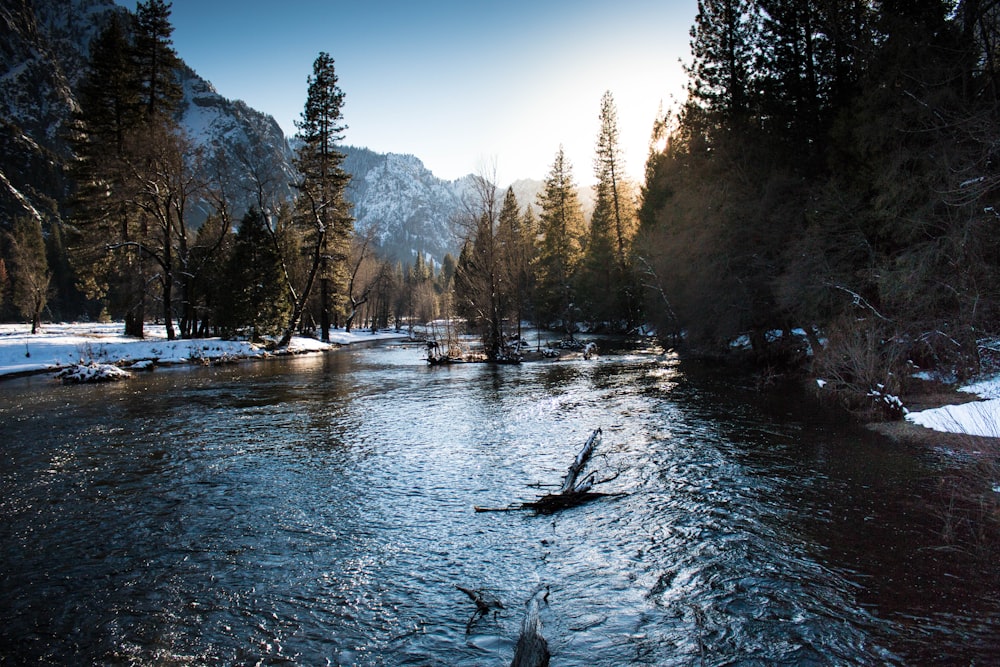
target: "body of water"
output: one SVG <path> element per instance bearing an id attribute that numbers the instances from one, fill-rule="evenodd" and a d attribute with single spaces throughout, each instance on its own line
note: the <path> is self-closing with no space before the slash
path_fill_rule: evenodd
<path id="1" fill-rule="evenodd" d="M 300 358 L 205 369 L 162 370 L 108 386 L 61 386 L 43 376 L 0 383 L 0 611 L 0 664 L 116 664 L 505 665 L 511 660 L 527 600 L 540 589 L 547 593 L 540 617 L 554 665 L 744 665 L 995 664 L 1000 661 L 1000 605 L 995 567 L 945 539 L 949 500 L 940 483 L 949 466 L 931 454 L 887 443 L 793 393 L 760 393 L 748 382 L 653 348 L 626 349 L 594 359 L 502 366 L 478 365 L 427 366 L 420 346 L 384 345 Z M 477 514 L 473 506 L 499 507 L 534 498 L 559 483 L 580 447 L 596 427 L 604 432 L 590 467 L 611 495 L 549 516 L 522 511 Z M 503 604 L 482 617 L 458 586 L 480 591 Z"/>

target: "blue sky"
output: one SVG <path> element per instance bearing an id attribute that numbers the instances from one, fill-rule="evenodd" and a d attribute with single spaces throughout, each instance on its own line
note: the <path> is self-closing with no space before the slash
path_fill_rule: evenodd
<path id="1" fill-rule="evenodd" d="M 593 183 L 593 159 L 601 95 L 610 89 L 617 105 L 622 145 L 630 174 L 640 179 L 651 129 L 661 100 L 665 108 L 683 96 L 684 76 L 680 61 L 689 61 L 689 30 L 696 12 L 696 0 L 539 0 L 406 2 L 391 0 L 172 0 L 173 44 L 182 58 L 225 97 L 242 100 L 275 118 L 289 135 L 303 108 L 311 65 L 320 51 L 330 52 L 345 97 L 346 143 L 379 151 L 416 154 L 438 177 L 453 179 L 469 173 L 495 172 L 501 186 L 517 178 L 544 178 L 560 145 L 564 146 L 578 184 Z M 134 11 L 135 2 L 116 1 Z"/>

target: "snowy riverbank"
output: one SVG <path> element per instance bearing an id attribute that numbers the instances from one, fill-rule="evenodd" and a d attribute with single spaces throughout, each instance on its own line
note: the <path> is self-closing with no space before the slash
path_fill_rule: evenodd
<path id="1" fill-rule="evenodd" d="M 977 381 L 960 387 L 958 391 L 978 396 L 981 400 L 948 405 L 920 411 L 910 412 L 906 415 L 906 421 L 941 432 L 993 438 L 1000 438 L 1000 375 Z"/>
<path id="2" fill-rule="evenodd" d="M 39 373 L 56 373 L 82 365 L 110 365 L 128 370 L 139 370 L 158 365 L 214 363 L 240 359 L 264 358 L 277 354 L 247 341 L 233 341 L 214 338 L 167 341 L 163 325 L 146 325 L 146 338 L 140 340 L 124 336 L 122 322 L 110 323 L 61 323 L 44 325 L 39 333 L 31 335 L 28 325 L 14 324 L 0 325 L 0 378 Z M 1000 438 L 1000 376 L 961 387 L 959 391 L 975 394 L 982 400 L 911 412 L 906 415 L 907 421 L 936 431 Z M 283 354 L 323 353 L 340 345 L 379 340 L 406 338 L 406 333 L 354 331 L 333 330 L 330 345 L 309 337 L 295 337 Z"/>
<path id="3" fill-rule="evenodd" d="M 239 359 L 264 358 L 276 354 L 246 341 L 231 341 L 218 338 L 175 340 L 168 342 L 164 326 L 150 325 L 145 326 L 146 338 L 139 339 L 123 336 L 124 326 L 121 322 L 104 324 L 90 323 L 61 323 L 44 325 L 39 333 L 32 335 L 27 325 L 0 325 L 0 378 L 37 373 L 56 372 L 82 364 L 108 364 L 127 369 L 142 369 L 154 365 L 216 362 Z M 296 354 L 322 352 L 347 344 L 378 340 L 406 338 L 405 333 L 357 331 L 349 333 L 336 329 L 331 332 L 331 345 L 308 337 L 295 337 L 283 354 Z"/>

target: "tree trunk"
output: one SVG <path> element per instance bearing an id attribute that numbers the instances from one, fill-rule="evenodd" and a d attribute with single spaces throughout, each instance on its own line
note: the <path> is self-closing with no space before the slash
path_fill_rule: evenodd
<path id="1" fill-rule="evenodd" d="M 132 307 L 128 309 L 125 315 L 125 335 L 141 339 L 144 338 L 144 312 L 145 298 L 144 294 L 141 290 L 135 295 L 137 299 Z"/>
<path id="2" fill-rule="evenodd" d="M 167 340 L 175 340 L 176 336 L 175 331 L 173 326 L 172 315 L 173 304 L 172 300 L 173 290 L 173 258 L 171 245 L 172 241 L 169 231 L 169 219 L 164 229 L 163 272 L 163 312 L 164 322 L 166 329 Z"/>
<path id="3" fill-rule="evenodd" d="M 124 289 L 127 301 L 129 301 L 125 316 L 125 335 L 142 339 L 144 335 L 145 303 L 145 287 L 143 283 L 143 262 L 136 252 L 136 255 L 126 259 L 125 268 L 127 272 Z M 125 250 L 131 256 L 132 250 Z"/>
<path id="4" fill-rule="evenodd" d="M 172 276 L 169 271 L 164 275 L 163 284 L 163 314 L 166 330 L 167 340 L 171 341 L 176 339 L 176 334 L 173 326 L 172 317 Z"/>
<path id="5" fill-rule="evenodd" d="M 321 262 L 321 251 L 325 237 L 325 231 L 321 233 L 313 253 L 312 263 L 304 289 L 295 301 L 289 321 L 276 347 L 287 347 L 302 317 L 305 305 L 311 293 Z"/>
<path id="6" fill-rule="evenodd" d="M 330 316 L 330 280 L 326 277 L 322 277 L 320 283 L 321 299 L 320 312 L 321 340 L 329 344 L 331 327 Z M 323 265 L 327 262 L 324 260 Z"/>
<path id="7" fill-rule="evenodd" d="M 532 596 L 527 605 L 527 610 L 511 664 L 511 667 L 545 667 L 549 665 L 550 655 L 546 641 L 541 632 L 540 607 L 548 593 L 544 589 L 540 589 Z"/>

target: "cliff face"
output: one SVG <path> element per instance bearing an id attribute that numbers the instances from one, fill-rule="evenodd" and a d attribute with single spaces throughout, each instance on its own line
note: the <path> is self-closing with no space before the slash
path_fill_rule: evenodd
<path id="1" fill-rule="evenodd" d="M 409 263 L 419 254 L 439 262 L 447 252 L 457 256 L 460 245 L 460 220 L 466 213 L 473 196 L 473 177 L 469 176 L 453 181 L 445 181 L 434 176 L 419 159 L 411 155 L 381 154 L 361 148 L 346 147 L 345 169 L 354 175 L 347 191 L 347 198 L 354 204 L 353 213 L 360 234 L 372 229 L 384 255 Z"/>
<path id="2" fill-rule="evenodd" d="M 11 0 L 0 6 L 0 156 L 0 225 L 6 227 L 13 216 L 28 214 L 58 215 L 58 204 L 67 196 L 68 184 L 63 173 L 63 164 L 70 154 L 65 134 L 66 125 L 76 107 L 73 88 L 82 74 L 90 41 L 111 12 L 121 11 L 109 0 L 76 0 L 65 2 Z"/>

